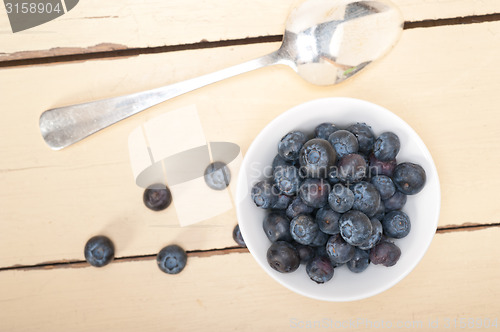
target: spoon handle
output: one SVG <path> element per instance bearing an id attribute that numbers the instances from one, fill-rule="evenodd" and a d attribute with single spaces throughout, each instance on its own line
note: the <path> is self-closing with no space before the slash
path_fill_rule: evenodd
<path id="1" fill-rule="evenodd" d="M 279 63 L 281 59 L 277 51 L 265 56 L 208 74 L 162 87 L 150 90 L 118 97 L 51 109 L 44 112 L 40 117 L 39 124 L 43 138 L 50 148 L 58 150 L 77 142 L 115 123 L 162 102 L 210 84 L 259 68 Z"/>

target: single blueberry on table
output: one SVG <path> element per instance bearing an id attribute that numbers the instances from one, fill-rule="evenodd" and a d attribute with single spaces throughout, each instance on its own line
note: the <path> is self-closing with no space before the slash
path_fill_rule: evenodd
<path id="1" fill-rule="evenodd" d="M 380 264 L 389 267 L 395 265 L 399 259 L 401 255 L 401 251 L 399 247 L 397 247 L 394 243 L 382 241 L 370 250 L 370 260 L 373 264 L 378 265 Z"/>
<path id="2" fill-rule="evenodd" d="M 212 163 L 205 169 L 204 176 L 205 181 L 208 187 L 215 190 L 223 190 L 228 187 L 231 179 L 231 173 L 228 167 L 225 163 L 217 161 Z"/>
<path id="3" fill-rule="evenodd" d="M 390 237 L 395 238 L 402 238 L 408 235 L 411 229 L 411 225 L 410 220 L 407 214 L 401 211 L 392 211 L 386 214 L 382 222 L 383 229 L 385 234 Z"/>
<path id="4" fill-rule="evenodd" d="M 386 161 L 382 161 L 376 158 L 373 153 L 371 153 L 368 158 L 369 158 L 369 172 L 368 172 L 370 176 L 382 175 L 386 175 L 387 176 L 392 177 L 395 168 L 397 164 L 397 163 L 396 159 L 394 159 Z"/>
<path id="5" fill-rule="evenodd" d="M 359 147 L 357 138 L 350 132 L 346 130 L 337 130 L 329 136 L 328 140 L 335 150 L 339 159 L 346 155 L 358 152 Z"/>
<path id="6" fill-rule="evenodd" d="M 397 165 L 394 171 L 393 180 L 398 190 L 407 195 L 411 195 L 416 194 L 422 190 L 425 184 L 426 180 L 426 174 L 424 169 L 420 165 L 408 162 L 406 162 Z"/>
<path id="7" fill-rule="evenodd" d="M 157 256 L 157 264 L 160 270 L 166 273 L 171 274 L 178 274 L 183 270 L 186 265 L 187 261 L 187 255 L 185 251 L 181 247 L 177 245 L 169 245 L 160 250 Z"/>
<path id="8" fill-rule="evenodd" d="M 294 166 L 280 166 L 275 168 L 273 172 L 274 181 L 279 191 L 287 195 L 294 195 L 297 191 L 300 185 L 301 179 L 299 175 L 299 170 Z"/>
<path id="9" fill-rule="evenodd" d="M 336 126 L 331 123 L 322 123 L 315 128 L 315 137 L 320 138 L 326 140 L 328 140 L 329 136 L 334 132 L 338 130 L 339 130 Z"/>
<path id="10" fill-rule="evenodd" d="M 303 132 L 299 131 L 294 131 L 285 135 L 278 144 L 278 152 L 280 156 L 286 160 L 290 161 L 294 161 L 299 157 L 299 153 L 303 145 L 307 140 L 307 136 Z"/>
<path id="11" fill-rule="evenodd" d="M 271 212 L 265 216 L 263 223 L 263 229 L 266 235 L 271 242 L 282 241 L 292 241 L 292 237 L 290 233 L 290 220 L 284 215 L 280 213 L 275 212 Z"/>
<path id="12" fill-rule="evenodd" d="M 372 248 L 377 244 L 379 243 L 382 237 L 383 231 L 383 227 L 381 222 L 376 218 L 372 218 L 370 219 L 372 226 L 372 231 L 370 237 L 364 242 L 360 245 L 359 244 L 358 248 L 365 250 L 371 249 Z"/>
<path id="13" fill-rule="evenodd" d="M 340 232 L 339 226 L 339 222 L 340 214 L 334 211 L 327 206 L 326 206 L 316 211 L 316 222 L 322 232 L 331 235 L 336 234 Z"/>
<path id="14" fill-rule="evenodd" d="M 352 188 L 353 193 L 354 197 L 353 209 L 361 211 L 369 217 L 373 217 L 379 208 L 379 204 L 381 204 L 380 194 L 379 193 L 375 186 L 370 183 L 363 181 L 355 184 Z"/>
<path id="15" fill-rule="evenodd" d="M 381 199 L 384 200 L 389 198 L 395 194 L 396 190 L 396 188 L 391 178 L 387 176 L 383 175 L 378 175 L 373 177 L 372 177 L 370 182 L 374 185 L 379 192 L 380 194 Z"/>
<path id="16" fill-rule="evenodd" d="M 308 215 L 299 215 L 291 220 L 290 225 L 290 232 L 293 239 L 297 242 L 304 245 L 311 245 L 316 238 L 319 231 L 320 233 L 319 227 L 312 217 Z"/>
<path id="17" fill-rule="evenodd" d="M 251 197 L 255 204 L 259 207 L 266 209 L 271 208 L 275 205 L 278 200 L 278 194 L 277 189 L 273 187 L 273 185 L 266 181 L 260 181 L 255 184 L 252 188 L 251 193 Z"/>
<path id="18" fill-rule="evenodd" d="M 110 263 L 114 258 L 114 246 L 112 242 L 108 237 L 104 236 L 94 236 L 88 240 L 85 246 L 84 251 L 84 255 L 87 262 L 91 265 L 95 267 L 102 267 Z"/>
<path id="19" fill-rule="evenodd" d="M 345 263 L 352 259 L 355 251 L 355 247 L 349 244 L 344 240 L 340 234 L 335 234 L 330 237 L 326 245 L 326 251 L 329 257 L 332 262 L 340 264 Z"/>
<path id="20" fill-rule="evenodd" d="M 328 197 L 328 201 L 330 208 L 334 211 L 338 213 L 344 213 L 351 209 L 354 203 L 354 195 L 352 191 L 347 187 L 340 184 L 335 184 L 330 192 Z"/>
<path id="21" fill-rule="evenodd" d="M 377 138 L 374 144 L 373 153 L 375 157 L 379 160 L 383 161 L 387 161 L 395 159 L 400 149 L 400 141 L 398 136 L 392 132 L 384 132 Z"/>
<path id="22" fill-rule="evenodd" d="M 370 262 L 370 256 L 369 251 L 364 250 L 357 248 L 355 248 L 355 252 L 353 257 L 350 261 L 346 263 L 347 266 L 350 271 L 356 273 L 360 273 L 364 271 L 369 266 Z"/>
<path id="23" fill-rule="evenodd" d="M 293 219 L 294 218 L 300 214 L 309 214 L 313 212 L 314 211 L 314 207 L 312 207 L 304 203 L 300 197 L 301 196 L 296 196 L 286 209 L 286 215 L 289 219 Z"/>
<path id="24" fill-rule="evenodd" d="M 232 235 L 233 237 L 233 240 L 241 247 L 246 247 L 246 245 L 243 238 L 238 224 L 234 227 Z"/>
<path id="25" fill-rule="evenodd" d="M 316 248 L 311 246 L 304 245 L 297 243 L 294 244 L 294 245 L 299 255 L 301 264 L 306 264 L 315 257 L 316 253 Z"/>
<path id="26" fill-rule="evenodd" d="M 326 205 L 328 201 L 328 197 L 330 190 L 330 184 L 326 180 L 322 179 L 306 178 L 302 183 L 299 190 L 300 197 L 304 203 L 314 208 L 320 208 Z"/>
<path id="27" fill-rule="evenodd" d="M 390 197 L 390 198 L 383 201 L 383 204 L 387 212 L 388 211 L 395 210 L 399 210 L 403 208 L 406 203 L 407 199 L 407 195 L 406 195 L 399 191 L 396 191 L 394 195 Z"/>
<path id="28" fill-rule="evenodd" d="M 172 196 L 170 191 L 168 187 L 162 184 L 154 184 L 146 188 L 143 195 L 143 201 L 146 206 L 150 209 L 154 211 L 160 211 L 165 209 L 171 204 L 172 200 Z"/>
<path id="29" fill-rule="evenodd" d="M 366 176 L 367 170 L 367 165 L 364 157 L 359 154 L 354 153 L 352 154 L 348 154 L 341 158 L 338 164 L 338 168 L 337 175 L 340 180 L 345 183 L 352 183 L 360 181 Z"/>
<path id="30" fill-rule="evenodd" d="M 372 224 L 369 218 L 363 213 L 359 211 L 354 210 L 350 210 L 342 215 L 339 220 L 340 232 L 343 239 L 349 244 L 355 246 L 361 245 L 368 240 L 372 233 Z"/>
<path id="31" fill-rule="evenodd" d="M 337 156 L 335 151 L 328 141 L 318 138 L 314 138 L 305 143 L 299 153 L 299 161 L 301 170 L 306 177 L 321 178 L 327 178 L 329 169 L 335 164 Z"/>
<path id="32" fill-rule="evenodd" d="M 357 123 L 348 127 L 346 130 L 354 134 L 358 141 L 359 151 L 363 153 L 369 153 L 373 149 L 373 145 L 375 140 L 375 136 L 370 126 L 365 123 Z"/>
<path id="33" fill-rule="evenodd" d="M 278 241 L 273 243 L 268 249 L 266 257 L 269 264 L 273 269 L 279 272 L 283 273 L 287 273 L 295 271 L 299 267 L 300 263 L 300 258 L 299 254 L 295 248 L 291 243 L 284 241 Z"/>
<path id="34" fill-rule="evenodd" d="M 317 256 L 310 261 L 309 262 L 306 267 L 306 272 L 310 278 L 312 280 L 319 284 L 322 284 L 332 279 L 334 273 L 334 269 L 330 260 L 326 257 L 321 256 Z"/>

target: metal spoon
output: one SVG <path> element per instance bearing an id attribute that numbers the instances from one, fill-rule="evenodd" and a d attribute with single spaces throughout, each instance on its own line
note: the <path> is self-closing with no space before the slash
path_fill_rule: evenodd
<path id="1" fill-rule="evenodd" d="M 366 1 L 344 0 L 309 0 L 294 10 L 288 18 L 282 44 L 278 50 L 268 55 L 206 75 L 155 89 L 123 96 L 48 110 L 41 115 L 39 123 L 43 138 L 52 149 L 58 150 L 77 142 L 117 122 L 164 101 L 196 89 L 233 76 L 266 66 L 278 64 L 288 65 L 303 78 L 313 84 L 320 85 L 330 85 L 339 83 L 352 76 L 373 61 L 379 58 L 389 51 L 398 40 L 402 30 L 403 20 L 399 10 L 387 0 Z"/>

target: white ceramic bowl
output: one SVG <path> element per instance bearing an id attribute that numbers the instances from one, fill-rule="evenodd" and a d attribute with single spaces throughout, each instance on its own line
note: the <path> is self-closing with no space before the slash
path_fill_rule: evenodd
<path id="1" fill-rule="evenodd" d="M 325 98 L 311 101 L 292 108 L 279 116 L 268 124 L 254 140 L 244 158 L 239 174 L 236 201 L 237 217 L 243 237 L 250 252 L 262 268 L 272 277 L 281 284 L 295 292 L 311 298 L 328 301 L 351 301 L 369 297 L 389 289 L 409 274 L 422 258 L 429 246 L 437 228 L 440 206 L 440 188 L 437 171 L 431 156 L 423 141 L 411 127 L 395 114 L 380 106 L 361 100 L 349 98 Z M 294 273 L 283 274 L 272 269 L 267 262 L 266 255 L 270 242 L 264 233 L 262 223 L 267 211 L 255 206 L 250 196 L 250 190 L 253 184 L 265 178 L 263 171 L 269 168 L 276 154 L 279 140 L 287 133 L 293 130 L 299 130 L 312 134 L 316 126 L 324 122 L 331 122 L 340 127 L 344 127 L 357 122 L 364 122 L 371 126 L 376 136 L 385 131 L 392 131 L 400 137 L 401 149 L 397 157 L 398 162 L 408 161 L 420 164 L 426 170 L 427 180 L 424 189 L 416 195 L 409 196 L 403 211 L 409 215 L 412 227 L 408 237 L 394 241 L 402 251 L 401 258 L 394 267 L 386 267 L 372 264 L 363 272 L 358 274 L 350 272 L 345 265 L 336 269 L 333 278 L 325 284 L 317 284 L 309 279 L 302 264 Z"/>

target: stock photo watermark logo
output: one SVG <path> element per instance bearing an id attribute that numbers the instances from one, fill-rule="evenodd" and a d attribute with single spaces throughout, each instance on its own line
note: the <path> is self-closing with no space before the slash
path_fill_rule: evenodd
<path id="1" fill-rule="evenodd" d="M 186 226 L 206 220 L 223 213 L 233 208 L 236 191 L 236 182 L 242 158 L 241 148 L 236 144 L 231 142 L 208 142 L 206 138 L 195 106 L 189 106 L 176 110 L 167 112 L 148 121 L 130 133 L 128 143 L 131 166 L 136 184 L 142 188 L 157 184 L 167 185 L 172 193 L 173 201 L 179 222 L 181 226 Z M 205 181 L 204 175 L 207 168 L 212 162 L 221 162 L 227 165 L 231 175 L 231 180 L 228 187 L 222 190 L 215 190 L 209 187 Z"/>
<path id="2" fill-rule="evenodd" d="M 25 30 L 35 27 L 53 20 L 63 15 L 73 9 L 78 4 L 79 0 L 4 0 L 4 3 L 13 33 L 19 32 Z"/>

